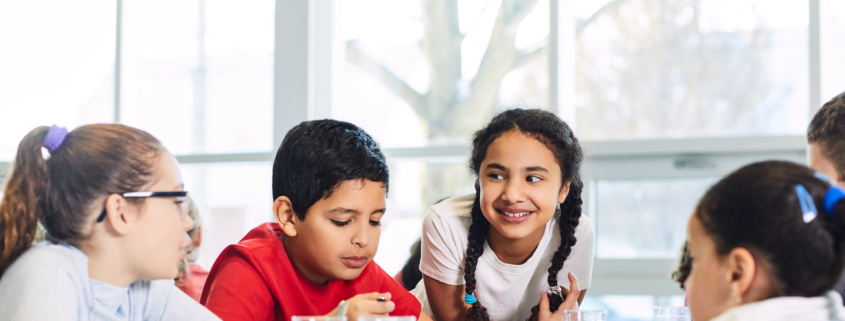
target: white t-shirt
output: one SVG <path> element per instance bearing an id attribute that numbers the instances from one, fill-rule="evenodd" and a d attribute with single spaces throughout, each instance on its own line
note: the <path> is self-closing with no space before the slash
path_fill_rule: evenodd
<path id="1" fill-rule="evenodd" d="M 535 252 L 525 263 L 518 265 L 502 263 L 485 241 L 483 254 L 478 260 L 476 271 L 476 297 L 488 311 L 491 320 L 526 320 L 530 315 L 531 308 L 538 304 L 540 292 L 548 288 L 548 271 L 552 256 L 560 244 L 560 234 L 556 224 L 560 215 L 555 215 L 546 225 L 544 234 Z M 422 240 L 422 255 L 420 269 L 423 274 L 446 284 L 453 285 L 461 285 L 465 284 L 463 271 L 468 239 L 468 233 L 471 222 L 470 211 L 476 194 L 468 194 L 448 199 L 430 208 L 424 220 Z M 558 275 L 558 281 L 561 286 L 569 288 L 568 272 L 574 273 L 582 290 L 590 287 L 595 238 L 593 226 L 589 217 L 582 215 L 575 234 L 577 240 Z M 414 292 L 422 303 L 428 315 L 432 316 L 421 281 Z"/>

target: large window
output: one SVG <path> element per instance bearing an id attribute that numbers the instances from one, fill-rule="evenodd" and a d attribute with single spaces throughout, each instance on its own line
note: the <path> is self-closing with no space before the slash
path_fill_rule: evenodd
<path id="1" fill-rule="evenodd" d="M 37 126 L 58 123 L 72 128 L 83 124 L 112 121 L 116 17 L 116 7 L 113 1 L 53 1 L 3 1 L 0 6 L 0 85 L 0 162 L 14 159 L 18 144 L 25 134 Z"/>
<path id="2" fill-rule="evenodd" d="M 207 233 L 199 261 L 208 268 L 221 250 L 257 224 L 272 220 L 270 185 L 272 154 L 289 128 L 304 120 L 330 117 L 356 123 L 373 135 L 383 148 L 391 170 L 391 187 L 377 262 L 393 275 L 401 268 L 420 233 L 421 219 L 427 208 L 444 197 L 473 192 L 473 179 L 467 170 L 468 138 L 498 111 L 515 106 L 536 107 L 554 111 L 575 128 L 588 154 L 585 169 L 584 213 L 593 219 L 598 239 L 591 302 L 628 319 L 643 319 L 644 312 L 633 307 L 639 302 L 672 303 L 681 292 L 667 277 L 685 237 L 684 226 L 698 199 L 714 181 L 744 164 L 769 158 L 805 162 L 804 130 L 811 115 L 821 104 L 845 90 L 845 62 L 838 57 L 845 48 L 845 0 L 615 0 L 611 1 L 539 0 L 440 1 L 430 0 L 233 1 L 229 0 L 154 1 L 120 0 L 115 2 L 76 1 L 71 5 L 61 1 L 0 3 L 0 45 L 18 50 L 0 50 L 0 172 L 7 171 L 21 137 L 35 126 L 57 124 L 73 127 L 89 123 L 116 121 L 150 131 L 182 162 L 186 185 L 199 204 Z"/>

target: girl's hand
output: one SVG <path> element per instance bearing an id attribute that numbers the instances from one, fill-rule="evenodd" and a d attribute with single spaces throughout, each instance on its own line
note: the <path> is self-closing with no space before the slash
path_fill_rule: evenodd
<path id="1" fill-rule="evenodd" d="M 566 297 L 565 301 L 559 306 L 558 310 L 552 313 L 549 306 L 549 300 L 547 295 L 545 292 L 541 292 L 539 306 L 538 321 L 549 321 L 551 320 L 560 321 L 564 320 L 563 312 L 566 310 L 574 310 L 577 305 L 577 301 L 580 290 L 577 279 L 573 273 L 569 273 L 568 276 L 570 283 L 570 289 L 561 289 Z"/>

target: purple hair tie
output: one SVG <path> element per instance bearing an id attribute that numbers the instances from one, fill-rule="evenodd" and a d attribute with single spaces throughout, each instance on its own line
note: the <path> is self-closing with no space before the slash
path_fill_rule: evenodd
<path id="1" fill-rule="evenodd" d="M 51 155 L 55 150 L 61 146 L 66 137 L 68 133 L 67 128 L 53 125 L 49 130 L 43 141 L 43 146 L 48 150 Z"/>

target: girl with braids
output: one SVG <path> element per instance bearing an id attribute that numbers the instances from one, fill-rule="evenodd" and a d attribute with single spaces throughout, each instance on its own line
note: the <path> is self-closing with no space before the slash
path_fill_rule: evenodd
<path id="1" fill-rule="evenodd" d="M 525 320 L 531 318 L 562 320 L 562 310 L 573 308 L 584 296 L 590 282 L 594 244 L 594 234 L 591 221 L 581 213 L 583 183 L 580 177 L 582 150 L 571 129 L 554 114 L 540 110 L 513 109 L 499 113 L 487 126 L 475 133 L 469 167 L 477 178 L 475 185 L 476 193 L 452 198 L 432 207 L 425 217 L 423 230 L 421 270 L 423 274 L 424 291 L 419 287 L 414 291 L 436 320 Z M 561 294 L 544 295 L 552 286 Z"/>
<path id="2" fill-rule="evenodd" d="M 841 296 L 831 289 L 842 274 L 845 260 L 845 192 L 825 177 L 803 166 L 787 162 L 769 161 L 745 166 L 724 178 L 708 190 L 699 202 L 688 224 L 688 248 L 692 264 L 690 273 L 685 283 L 693 321 L 795 320 L 812 321 L 845 320 Z"/>
<path id="3" fill-rule="evenodd" d="M 102 124 L 82 126 L 70 132 L 60 127 L 38 127 L 29 132 L 21 142 L 0 206 L 0 302 L 0 320 L 220 320 L 173 285 L 178 263 L 184 256 L 182 249 L 191 242 L 185 232 L 193 225 L 181 203 L 186 195 L 176 159 L 152 136 L 140 130 L 120 125 Z M 31 246 L 40 222 L 46 232 L 46 240 Z M 41 155 L 43 146 L 50 157 Z"/>

